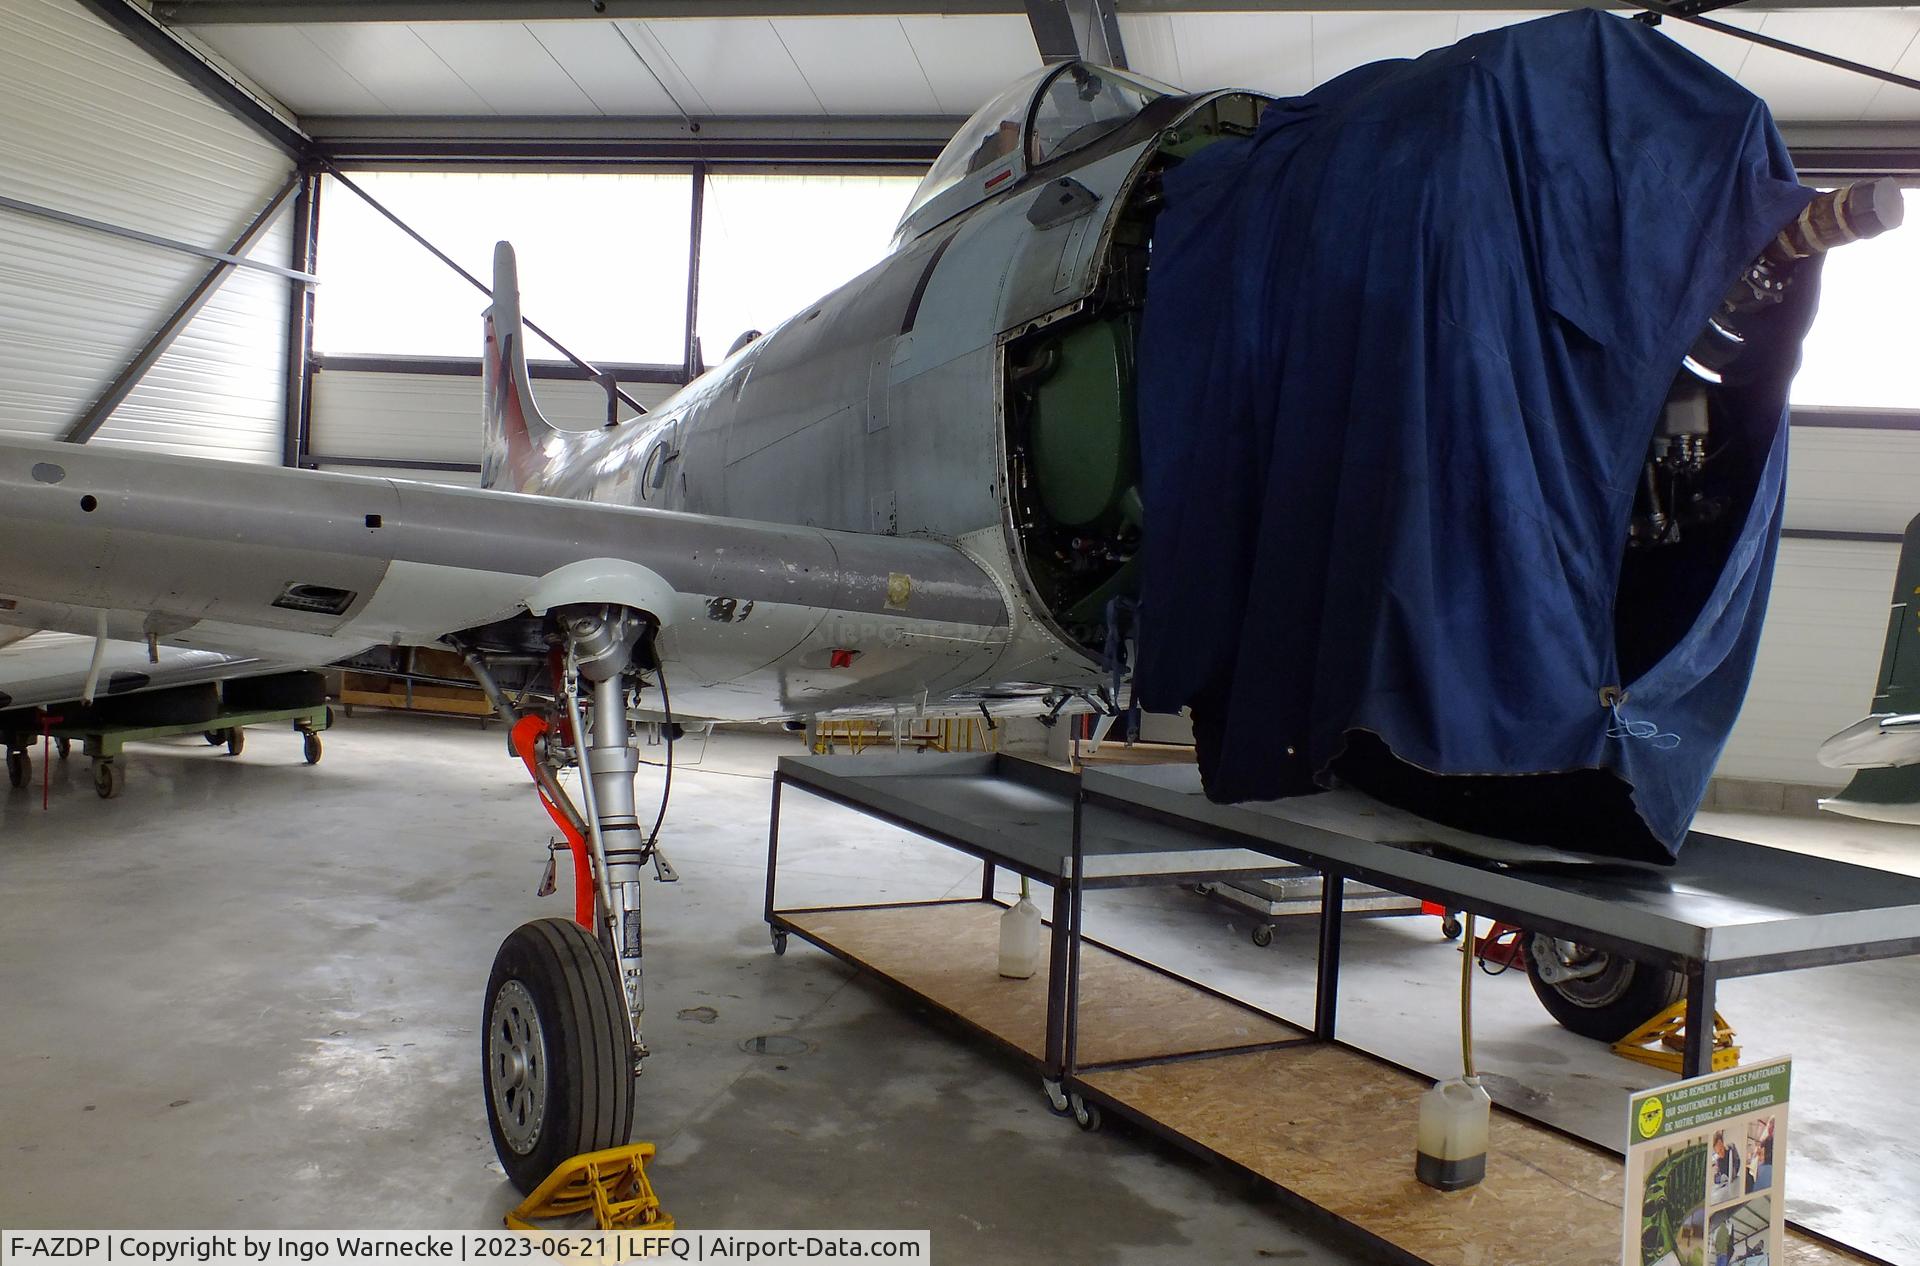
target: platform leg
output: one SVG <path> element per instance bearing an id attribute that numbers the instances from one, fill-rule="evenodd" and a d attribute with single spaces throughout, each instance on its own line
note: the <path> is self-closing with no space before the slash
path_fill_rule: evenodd
<path id="1" fill-rule="evenodd" d="M 1071 911 L 1069 885 L 1062 877 L 1054 883 L 1050 934 L 1045 1050 L 1046 1076 L 1057 1078 L 1064 1066 L 1065 1055 L 1066 994 L 1067 988 Z"/>
<path id="2" fill-rule="evenodd" d="M 1083 917 L 1084 867 L 1083 824 L 1085 791 L 1076 791 L 1072 835 L 1071 877 L 1067 886 L 1070 894 L 1069 949 L 1065 998 L 1065 1026 L 1062 1069 L 1063 1079 L 1072 1079 L 1077 1065 L 1079 982 Z"/>
<path id="3" fill-rule="evenodd" d="M 1342 926 L 1344 911 L 1344 876 L 1323 872 L 1323 891 L 1319 935 L 1314 1032 L 1323 1042 L 1335 1039 Z"/>
<path id="4" fill-rule="evenodd" d="M 771 924 L 774 916 L 778 849 L 783 778 L 776 768 L 772 782 L 764 915 L 765 921 Z"/>
<path id="5" fill-rule="evenodd" d="M 1688 1079 L 1705 1075 L 1711 1072 L 1715 1030 L 1714 1022 L 1718 971 L 1712 964 L 1698 963 L 1688 966 L 1682 1077 Z"/>
<path id="6" fill-rule="evenodd" d="M 995 894 L 997 869 L 993 861 L 984 861 L 982 871 L 982 901 L 993 901 Z"/>

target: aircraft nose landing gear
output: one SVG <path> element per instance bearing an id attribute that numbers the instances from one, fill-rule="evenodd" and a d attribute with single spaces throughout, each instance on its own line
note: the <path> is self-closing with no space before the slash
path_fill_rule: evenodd
<path id="1" fill-rule="evenodd" d="M 502 943 L 488 980 L 481 1036 L 488 1117 L 496 1152 L 510 1181 L 523 1193 L 533 1191 L 560 1163 L 577 1154 L 621 1146 L 631 1140 L 636 1077 L 646 1050 L 639 1033 L 644 991 L 641 961 L 641 875 L 655 849 L 636 817 L 634 782 L 639 763 L 628 713 L 628 680 L 636 654 L 654 625 L 638 612 L 616 607 L 570 607 L 557 612 L 566 650 L 558 701 L 573 740 L 570 748 L 550 734 L 535 778 L 558 823 L 582 838 L 592 878 L 592 928 L 573 920 L 549 918 L 524 924 Z M 557 780 L 559 769 L 576 763 L 583 769 L 578 792 L 584 811 L 576 809 Z M 583 724 L 582 689 L 590 694 L 591 728 Z"/>

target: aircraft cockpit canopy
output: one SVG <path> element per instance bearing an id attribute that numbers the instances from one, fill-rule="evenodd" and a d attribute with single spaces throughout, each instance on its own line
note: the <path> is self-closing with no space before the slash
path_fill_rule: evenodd
<path id="1" fill-rule="evenodd" d="M 1179 93 L 1177 89 L 1131 73 L 1076 61 L 1041 68 L 1015 82 L 972 115 L 949 142 L 917 188 L 896 232 L 896 242 L 904 242 L 1014 184 L 1029 170 L 1062 159 L 1126 124 L 1154 99 Z"/>

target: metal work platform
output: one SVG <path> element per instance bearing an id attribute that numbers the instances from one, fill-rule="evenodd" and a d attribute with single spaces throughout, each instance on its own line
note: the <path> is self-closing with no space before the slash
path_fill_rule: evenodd
<path id="1" fill-rule="evenodd" d="M 1687 1069 L 1704 1069 L 1710 1060 L 1714 987 L 1721 978 L 1920 953 L 1920 880 L 1702 834 L 1692 837 L 1677 867 L 1657 868 L 1547 852 L 1451 830 L 1348 791 L 1260 805 L 1220 806 L 1204 800 L 1193 767 L 1155 766 L 1071 772 L 1002 755 L 783 757 L 774 778 L 765 914 L 778 953 L 793 934 L 911 992 L 1035 1067 L 1052 1106 L 1093 1127 L 1104 1107 L 1186 1147 L 1244 1169 L 1408 1262 L 1500 1261 L 1509 1241 L 1518 1261 L 1578 1227 L 1578 1251 L 1556 1251 L 1556 1261 L 1618 1261 L 1621 1185 L 1617 1155 L 1503 1109 L 1496 1117 L 1489 1187 L 1504 1198 L 1478 1205 L 1420 1187 L 1410 1174 L 1413 1125 L 1425 1079 L 1336 1042 L 1342 898 L 1350 881 L 1497 919 L 1683 972 L 1689 983 Z M 1254 881 L 1302 868 L 1321 875 L 1316 1003 L 1311 1025 L 1298 1026 L 1082 935 L 1082 893 L 1099 888 Z M 777 900 L 782 795 L 801 790 L 978 857 L 984 865 L 979 899 L 783 910 Z M 1052 887 L 1051 953 L 1031 981 L 997 977 L 995 875 L 1003 868 Z M 1789 1249 L 1795 1262 L 1875 1261 L 1796 1228 Z M 1313 1124 L 1333 1104 L 1382 1115 Z M 1566 1181 L 1535 1187 L 1538 1173 L 1581 1176 L 1571 1203 Z"/>
<path id="2" fill-rule="evenodd" d="M 186 723 L 156 724 L 48 723 L 37 732 L 0 736 L 6 739 L 9 780 L 14 789 L 26 786 L 31 776 L 28 753 L 34 739 L 56 750 L 63 761 L 77 740 L 90 760 L 95 791 L 102 798 L 116 798 L 126 787 L 119 761 L 128 744 L 189 735 L 202 735 L 210 745 L 225 747 L 231 756 L 243 751 L 247 726 L 286 722 L 301 736 L 303 759 L 308 766 L 319 763 L 323 749 L 320 735 L 334 723 L 331 708 L 323 704 L 273 709 L 221 709 L 212 716 Z"/>

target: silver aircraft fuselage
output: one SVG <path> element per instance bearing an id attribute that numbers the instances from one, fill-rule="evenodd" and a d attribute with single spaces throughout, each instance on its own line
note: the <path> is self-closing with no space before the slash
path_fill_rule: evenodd
<path id="1" fill-rule="evenodd" d="M 1008 429 L 1010 347 L 1042 330 L 1093 320 L 1116 273 L 1116 238 L 1163 159 L 1251 129 L 1266 99 L 1245 92 L 1163 99 L 1103 143 L 1035 168 L 988 163 L 904 224 L 891 254 L 873 267 L 732 354 L 643 417 L 592 432 L 553 431 L 516 474 L 496 445 L 486 455 L 489 486 L 549 496 L 952 543 L 977 562 L 1005 592 L 1009 629 L 940 675 L 946 688 L 902 702 L 967 707 L 988 699 L 1016 708 L 1096 691 L 1116 677 L 1099 646 L 1068 633 L 1032 580 L 1018 494 L 1022 474 Z M 787 630 L 769 627 L 759 639 L 745 623 L 729 652 L 766 660 L 754 676 L 769 685 L 820 667 L 817 644 L 786 649 Z M 688 688 L 688 714 L 743 718 L 794 714 L 787 692 L 741 691 L 737 682 L 725 692 Z M 671 659 L 688 653 L 688 639 L 668 629 L 661 645 Z M 1046 214 L 1069 188 L 1072 200 L 1063 213 Z M 966 208 L 940 221 L 941 202 Z M 1134 419 L 1121 420 L 1129 443 Z"/>

